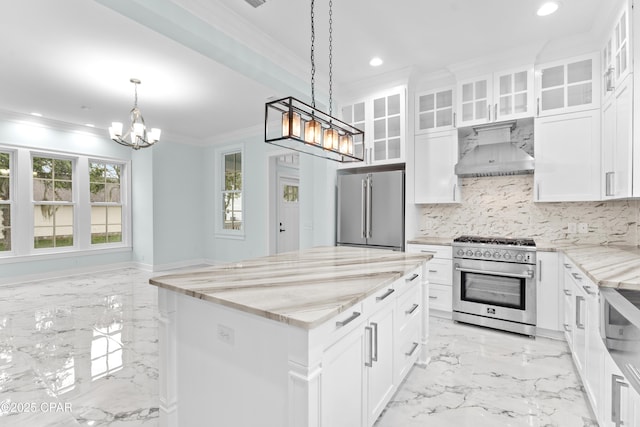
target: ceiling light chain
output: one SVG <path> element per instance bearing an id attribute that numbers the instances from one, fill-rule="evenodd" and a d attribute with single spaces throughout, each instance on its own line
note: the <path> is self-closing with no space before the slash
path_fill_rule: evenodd
<path id="1" fill-rule="evenodd" d="M 333 97 L 332 84 L 332 79 L 333 75 L 332 68 L 333 63 L 332 44 L 333 40 L 332 31 L 333 22 L 332 13 L 332 8 L 333 0 L 329 0 L 329 115 L 332 116 Z"/>
<path id="2" fill-rule="evenodd" d="M 316 107 L 315 100 L 315 73 L 316 69 L 315 64 L 315 54 L 314 50 L 315 38 L 315 27 L 314 23 L 315 17 L 314 10 L 315 0 L 311 0 L 311 47 L 310 51 L 311 67 L 311 89 L 312 107 L 314 108 Z"/>

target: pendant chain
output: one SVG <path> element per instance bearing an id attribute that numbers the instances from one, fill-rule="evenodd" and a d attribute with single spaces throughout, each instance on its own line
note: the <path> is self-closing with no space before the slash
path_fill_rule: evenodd
<path id="1" fill-rule="evenodd" d="M 315 39 L 314 10 L 315 0 L 311 0 L 311 50 L 310 54 L 311 60 L 311 90 L 312 106 L 315 110 L 316 105 L 315 104 L 315 70 L 316 72 L 315 63 L 315 56 L 314 47 Z"/>
<path id="2" fill-rule="evenodd" d="M 332 80 L 333 76 L 332 69 L 332 64 L 333 60 L 332 49 L 333 35 L 332 37 L 333 30 L 332 32 L 333 21 L 332 14 L 333 16 L 332 9 L 333 0 L 329 0 L 329 116 L 332 116 L 332 94 L 333 96 L 332 89 Z"/>

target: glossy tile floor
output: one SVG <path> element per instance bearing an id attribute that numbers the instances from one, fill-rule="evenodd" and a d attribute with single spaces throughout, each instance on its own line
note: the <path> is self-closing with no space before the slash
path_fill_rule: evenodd
<path id="1" fill-rule="evenodd" d="M 0 425 L 33 427 L 102 426 L 156 426 L 158 422 L 157 318 L 156 289 L 146 283 L 152 274 L 135 269 L 113 271 L 0 287 Z M 426 368 L 415 367 L 377 423 L 375 427 L 460 426 L 592 426 L 591 417 L 581 385 L 577 378 L 565 343 L 539 338 L 535 340 L 519 336 L 432 318 L 430 333 L 432 363 Z"/>

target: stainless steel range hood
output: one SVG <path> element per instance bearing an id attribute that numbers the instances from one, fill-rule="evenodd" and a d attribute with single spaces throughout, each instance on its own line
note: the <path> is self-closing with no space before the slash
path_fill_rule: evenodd
<path id="1" fill-rule="evenodd" d="M 533 173 L 534 165 L 534 158 L 511 142 L 511 130 L 515 127 L 516 121 L 498 123 L 473 127 L 473 131 L 478 135 L 478 145 L 455 165 L 455 172 L 458 176 L 463 177 L 500 176 L 509 175 L 528 174 Z"/>

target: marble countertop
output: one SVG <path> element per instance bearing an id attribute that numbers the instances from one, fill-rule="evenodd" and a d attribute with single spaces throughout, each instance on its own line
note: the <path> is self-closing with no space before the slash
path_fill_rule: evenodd
<path id="1" fill-rule="evenodd" d="M 548 242 L 535 239 L 536 251 L 561 252 L 568 256 L 574 263 L 585 274 L 598 286 L 625 289 L 640 290 L 640 248 L 630 246 L 612 245 L 583 244 L 567 241 Z M 452 244 L 453 238 L 448 238 L 425 236 L 416 236 L 407 243 L 438 245 L 448 246 Z"/>
<path id="2" fill-rule="evenodd" d="M 321 247 L 276 255 L 151 278 L 150 284 L 197 298 L 227 306 L 274 320 L 308 329 L 316 327 L 410 272 L 433 256 L 426 254 L 413 254 L 388 250 L 346 247 Z"/>

